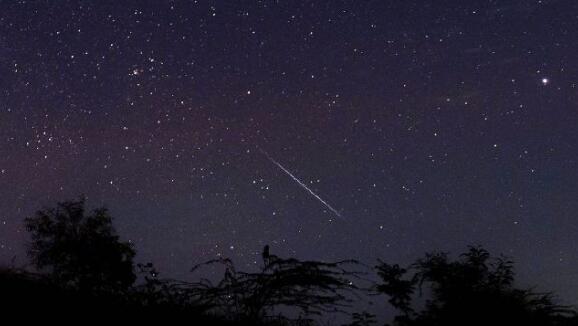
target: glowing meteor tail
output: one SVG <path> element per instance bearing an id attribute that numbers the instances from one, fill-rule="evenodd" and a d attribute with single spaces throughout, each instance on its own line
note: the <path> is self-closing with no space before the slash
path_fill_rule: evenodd
<path id="1" fill-rule="evenodd" d="M 318 195 L 314 192 L 305 184 L 296 177 L 288 170 L 284 167 L 277 161 L 273 158 L 265 151 L 258 146 L 257 147 L 260 152 L 268 158 L 271 162 L 277 166 L 284 172 L 288 175 L 302 187 L 323 204 L 327 208 L 334 213 L 337 217 L 342 217 L 339 211 L 338 211 L 325 201 Z"/>

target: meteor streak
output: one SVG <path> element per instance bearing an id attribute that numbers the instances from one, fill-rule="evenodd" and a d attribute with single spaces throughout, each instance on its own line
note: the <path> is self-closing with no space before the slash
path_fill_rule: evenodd
<path id="1" fill-rule="evenodd" d="M 277 166 L 284 172 L 288 175 L 302 187 L 318 200 L 327 208 L 333 212 L 336 216 L 341 217 L 343 216 L 334 208 L 325 201 L 318 195 L 309 188 L 308 188 L 306 184 L 305 184 L 296 177 L 288 170 L 284 167 L 277 161 L 273 158 L 265 151 L 258 146 L 257 147 L 261 153 L 267 157 L 271 162 Z"/>

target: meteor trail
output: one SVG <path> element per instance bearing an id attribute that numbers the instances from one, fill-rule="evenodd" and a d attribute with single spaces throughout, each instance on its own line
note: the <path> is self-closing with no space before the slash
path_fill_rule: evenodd
<path id="1" fill-rule="evenodd" d="M 289 171 L 273 158 L 265 151 L 258 146 L 257 147 L 262 154 L 266 156 L 269 160 L 287 174 L 303 188 L 306 190 L 317 199 L 327 208 L 333 212 L 333 213 L 339 217 L 343 216 L 334 208 L 325 201 L 318 195 L 309 188 Z"/>

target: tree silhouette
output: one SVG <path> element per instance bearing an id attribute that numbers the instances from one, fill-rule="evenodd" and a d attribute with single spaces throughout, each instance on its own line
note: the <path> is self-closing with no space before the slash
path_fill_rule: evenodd
<path id="1" fill-rule="evenodd" d="M 208 280 L 204 279 L 197 283 L 189 284 L 188 290 L 190 294 L 200 298 L 206 306 L 212 306 L 226 316 L 231 316 L 237 320 L 257 322 L 273 318 L 276 308 L 285 307 L 296 309 L 300 313 L 299 322 L 306 325 L 311 316 L 332 312 L 343 312 L 345 308 L 350 306 L 351 300 L 346 293 L 354 294 L 356 288 L 351 280 L 358 277 L 359 273 L 346 270 L 344 265 L 357 263 L 353 261 L 344 261 L 332 263 L 313 261 L 302 261 L 292 258 L 284 259 L 270 253 L 267 245 L 262 252 L 263 264 L 258 272 L 250 273 L 237 271 L 231 261 L 227 259 L 219 259 L 195 266 L 194 270 L 200 267 L 216 263 L 225 264 L 225 274 L 222 280 L 215 285 Z"/>
<path id="2" fill-rule="evenodd" d="M 31 238 L 28 248 L 28 254 L 35 266 L 41 270 L 47 270 L 52 279 L 62 286 L 69 287 L 82 291 L 99 292 L 115 292 L 128 290 L 135 280 L 133 261 L 135 253 L 130 243 L 120 241 L 112 225 L 112 219 L 105 208 L 97 208 L 89 215 L 85 214 L 85 198 L 75 201 L 59 202 L 56 207 L 38 211 L 35 216 L 25 220 L 26 229 L 30 232 Z"/>
<path id="3" fill-rule="evenodd" d="M 159 278 L 157 271 L 151 263 L 137 265 L 142 283 L 135 286 L 134 250 L 131 244 L 120 241 L 112 225 L 112 219 L 104 207 L 85 214 L 85 199 L 57 203 L 56 207 L 41 210 L 24 222 L 31 237 L 28 253 L 34 265 L 47 274 L 40 274 L 18 269 L 0 269 L 0 306 L 18 308 L 26 306 L 37 312 L 58 310 L 66 306 L 67 312 L 86 311 L 131 311 L 138 315 L 151 312 L 168 316 L 185 316 L 201 324 L 224 325 L 314 325 L 313 317 L 334 312 L 347 312 L 362 289 L 358 284 L 366 282 L 358 271 L 351 271 L 350 267 L 363 265 L 353 260 L 335 262 L 303 261 L 292 258 L 282 258 L 271 253 L 269 246 L 265 246 L 262 253 L 262 264 L 256 272 L 238 272 L 230 259 L 219 259 L 195 266 L 193 271 L 203 266 L 221 263 L 225 270 L 224 277 L 215 284 L 205 278 L 193 283 Z M 496 258 L 480 247 L 469 247 L 468 251 L 452 261 L 446 253 L 431 253 L 407 267 L 379 262 L 375 268 L 381 282 L 374 285 L 374 291 L 389 296 L 389 303 L 402 313 L 394 318 L 395 326 L 474 325 L 578 326 L 578 319 L 573 309 L 555 304 L 552 294 L 515 288 L 513 262 L 502 256 Z M 371 325 L 376 323 L 375 316 L 366 312 L 352 313 L 350 325 Z"/>
<path id="4" fill-rule="evenodd" d="M 531 290 L 518 289 L 514 287 L 513 263 L 504 257 L 492 258 L 487 251 L 479 247 L 472 247 L 456 261 L 450 261 L 447 254 L 443 253 L 428 254 L 406 269 L 380 262 L 376 269 L 383 282 L 376 286 L 376 290 L 390 297 L 389 302 L 403 313 L 395 318 L 395 324 L 400 326 L 413 325 L 568 325 L 575 313 L 567 307 L 554 304 L 551 293 L 537 293 Z M 427 284 L 430 296 L 422 312 L 415 312 L 412 305 L 416 290 L 421 294 Z"/>

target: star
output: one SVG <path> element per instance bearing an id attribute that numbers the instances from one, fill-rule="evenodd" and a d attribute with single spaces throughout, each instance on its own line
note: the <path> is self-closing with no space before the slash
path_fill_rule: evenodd
<path id="1" fill-rule="evenodd" d="M 541 79 L 542 84 L 545 86 L 549 84 L 550 82 L 549 78 L 545 77 Z"/>

